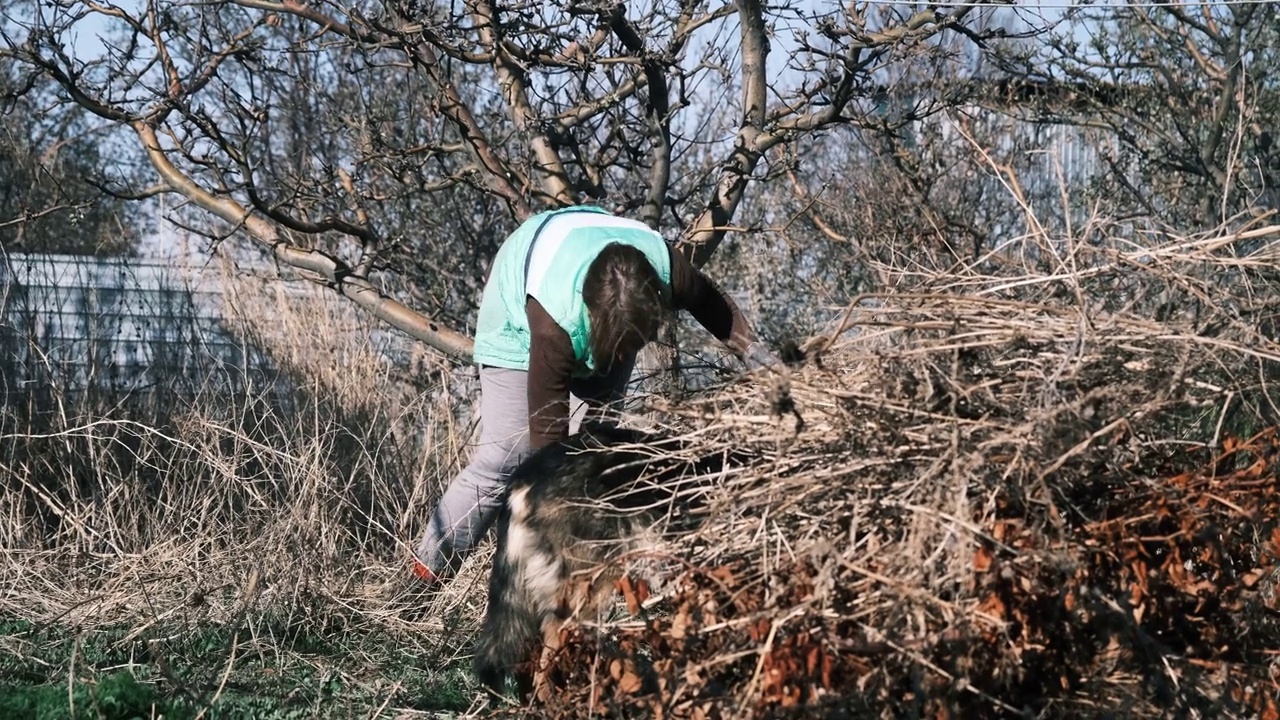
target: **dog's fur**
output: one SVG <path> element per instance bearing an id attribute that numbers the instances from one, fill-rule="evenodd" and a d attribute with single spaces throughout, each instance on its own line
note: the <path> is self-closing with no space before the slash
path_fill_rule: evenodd
<path id="1" fill-rule="evenodd" d="M 624 570 L 616 560 L 628 552 L 642 551 L 668 534 L 696 526 L 699 518 L 696 486 L 724 462 L 718 457 L 690 460 L 676 457 L 680 447 L 674 441 L 651 434 L 601 425 L 589 426 L 567 440 L 535 451 L 513 473 L 506 502 L 497 520 L 497 543 L 492 565 L 487 612 L 476 648 L 474 670 L 496 703 L 503 695 L 507 676 L 514 674 L 522 700 L 532 693 L 545 700 L 546 678 L 538 669 L 558 646 L 562 622 L 581 612 L 594 610 L 610 597 Z"/>

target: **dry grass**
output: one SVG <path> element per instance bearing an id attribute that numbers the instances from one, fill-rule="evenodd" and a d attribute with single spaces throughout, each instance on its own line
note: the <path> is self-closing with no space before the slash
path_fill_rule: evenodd
<path id="1" fill-rule="evenodd" d="M 1272 339 L 1280 239 L 1274 226 L 1192 238 L 1154 234 L 1140 238 L 1098 221 L 1061 237 L 1040 228 L 967 266 L 926 269 L 905 258 L 874 270 L 895 290 L 851 300 L 840 325 L 806 342 L 806 361 L 791 371 L 789 396 L 804 424 L 782 411 L 770 382 L 759 378 L 722 383 L 676 402 L 649 397 L 635 420 L 684 435 L 698 452 L 732 451 L 752 459 L 716 482 L 709 525 L 669 550 L 686 567 L 651 620 L 607 622 L 613 641 L 580 636 L 563 662 L 570 685 L 548 715 L 578 716 L 610 708 L 617 714 L 750 717 L 817 702 L 832 716 L 992 715 L 1024 709 L 1049 717 L 1133 713 L 1248 716 L 1222 701 L 1238 688 L 1275 692 L 1276 605 L 1268 549 L 1276 479 L 1269 460 L 1252 477 L 1217 456 L 1280 421 L 1272 390 L 1280 349 Z M 56 402 L 6 410 L 0 430 L 0 470 L 8 479 L 0 507 L 0 617 L 87 633 L 111 631 L 113 647 L 146 654 L 168 686 L 210 701 L 245 683 L 245 669 L 328 666 L 377 713 L 404 709 L 440 686 L 390 684 L 406 663 L 428 670 L 462 666 L 483 605 L 488 549 L 474 555 L 457 583 L 416 623 L 384 608 L 378 595 L 405 559 L 431 501 L 464 458 L 470 433 L 465 378 L 419 356 L 406 374 L 380 359 L 378 332 L 323 296 L 279 296 L 249 281 L 231 283 L 230 305 L 247 335 L 270 347 L 291 383 L 248 388 L 230 400 L 213 387 L 150 396 L 135 406 L 53 393 Z M 223 630 L 200 677 L 164 670 L 198 658 L 191 641 L 212 628 Z M 1173 581 L 1165 553 L 1212 548 Z M 325 639 L 326 657 L 299 648 L 306 637 Z M 4 645 L 7 654 L 35 656 L 20 638 Z M 1156 521 L 1162 512 L 1187 526 L 1175 534 Z M 1165 579 L 1133 574 L 1139 559 Z M 76 672 L 73 662 L 48 669 L 53 678 Z"/>
<path id="2" fill-rule="evenodd" d="M 424 361 L 411 368 L 391 367 L 379 328 L 319 292 L 280 293 L 251 278 L 227 273 L 227 312 L 244 338 L 268 349 L 280 378 L 239 377 L 229 384 L 182 385 L 177 379 L 126 398 L 65 390 L 50 367 L 50 382 L 0 417 L 0 471 L 7 479 L 0 507 L 0 622 L 28 627 L 1 658 L 28 668 L 48 664 L 52 681 L 76 670 L 75 657 L 47 658 L 34 649 L 58 633 L 104 640 L 103 656 L 141 656 L 157 670 L 162 685 L 209 703 L 240 683 L 242 693 L 293 697 L 291 689 L 262 686 L 263 676 L 316 665 L 307 648 L 323 642 L 342 676 L 372 706 L 457 706 L 462 689 L 437 684 L 458 685 L 459 637 L 477 618 L 483 556 L 469 565 L 463 579 L 422 619 L 412 623 L 385 602 L 382 591 L 402 573 L 429 504 L 464 457 L 471 429 L 468 376 Z M 450 696 L 439 701 L 412 696 L 424 690 Z M 80 672 L 93 671 L 82 658 Z"/>
<path id="3" fill-rule="evenodd" d="M 1072 243 L 1034 234 L 996 259 L 907 282 L 911 290 L 857 298 L 830 334 L 809 339 L 806 363 L 791 370 L 790 396 L 803 423 L 779 406 L 777 392 L 766 379 L 726 384 L 679 403 L 648 402 L 669 431 L 687 438 L 690 453 L 734 453 L 740 464 L 713 483 L 713 511 L 704 529 L 666 550 L 682 571 L 649 619 L 606 622 L 608 641 L 587 632 L 560 661 L 564 696 L 541 716 L 733 717 L 796 716 L 1080 716 L 1275 717 L 1280 619 L 1275 587 L 1280 551 L 1275 392 L 1280 347 L 1272 340 L 1280 227 L 1198 237 L 1152 236 L 1139 251 L 1098 223 Z"/>

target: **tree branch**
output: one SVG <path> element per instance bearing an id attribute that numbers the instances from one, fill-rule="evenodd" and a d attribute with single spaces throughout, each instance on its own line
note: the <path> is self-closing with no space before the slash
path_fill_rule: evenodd
<path id="1" fill-rule="evenodd" d="M 537 126 L 538 113 L 533 108 L 526 89 L 526 79 L 524 71 L 503 46 L 502 27 L 495 8 L 488 0 L 477 0 L 474 11 L 481 40 L 491 50 L 494 70 L 516 127 L 526 135 L 540 170 L 544 171 L 545 199 L 555 207 L 573 204 L 572 184 L 561 159 L 546 135 Z"/>
<path id="2" fill-rule="evenodd" d="M 271 249 L 276 259 L 290 266 L 319 275 L 331 287 L 371 314 L 436 349 L 461 360 L 469 360 L 473 347 L 472 340 L 385 295 L 369 282 L 354 275 L 353 270 L 339 259 L 318 251 L 301 249 L 283 240 L 272 223 L 253 214 L 230 198 L 216 196 L 201 187 L 171 163 L 160 143 L 155 129 L 146 122 L 134 121 L 130 125 L 139 138 L 148 159 L 162 179 L 176 192 L 180 193 L 198 207 L 245 231 L 259 243 Z"/>
<path id="3" fill-rule="evenodd" d="M 641 221 L 656 229 L 660 226 L 661 217 L 670 180 L 671 151 L 669 90 L 666 77 L 667 67 L 645 49 L 643 40 L 625 17 L 625 6 L 618 4 L 609 13 L 608 23 L 617 37 L 629 51 L 641 58 L 643 71 L 648 89 L 648 101 L 646 115 L 653 155 L 645 198 L 639 215 Z M 666 57 L 676 57 L 682 48 L 685 28 L 692 22 L 693 3 L 685 1 L 677 27 L 676 38 Z"/>
<path id="4" fill-rule="evenodd" d="M 696 267 L 704 265 L 720 244 L 741 200 L 750 177 L 762 155 L 797 134 L 810 132 L 840 121 L 841 114 L 851 99 L 855 77 L 893 47 L 907 41 L 918 41 L 958 25 L 973 7 L 964 7 L 949 15 L 929 9 L 916 13 L 900 25 L 872 33 L 848 31 L 832 34 L 853 36 L 842 59 L 842 72 L 828 103 L 820 109 L 788 119 L 800 107 L 811 107 L 820 89 L 811 89 L 801 102 L 769 115 L 765 107 L 767 87 L 765 64 L 768 48 L 762 10 L 758 0 L 745 0 L 739 4 L 741 32 L 743 89 L 743 120 L 729 158 L 722 166 L 713 197 L 679 244 Z M 867 58 L 862 55 L 868 49 L 875 50 Z M 830 87 L 822 82 L 817 88 Z"/>
<path id="5" fill-rule="evenodd" d="M 743 0 L 739 4 L 739 19 L 741 28 L 743 117 L 729 160 L 723 165 L 711 200 L 678 245 L 696 267 L 704 266 L 721 242 L 742 198 L 749 177 L 762 155 L 755 146 L 765 120 L 767 87 L 766 66 L 768 46 L 762 8 L 759 0 Z"/>
<path id="6" fill-rule="evenodd" d="M 1235 23 L 1230 36 L 1224 43 L 1224 64 L 1228 71 L 1219 93 L 1213 116 L 1209 125 L 1209 136 L 1202 149 L 1201 159 L 1207 169 L 1220 186 L 1225 184 L 1226 180 L 1225 174 L 1219 166 L 1216 157 L 1224 134 L 1231 109 L 1236 101 L 1236 94 L 1243 62 L 1241 55 L 1244 27 L 1253 8 L 1244 9 L 1242 22 Z"/>
<path id="7" fill-rule="evenodd" d="M 0 228 L 19 226 L 42 218 L 57 213 L 77 209 L 81 209 L 89 207 L 93 203 L 86 202 L 82 203 L 72 203 L 60 204 L 45 208 L 41 210 L 32 212 L 25 212 L 21 215 L 10 219 L 0 220 Z"/>
<path id="8" fill-rule="evenodd" d="M 532 211 L 518 187 L 527 187 L 528 181 L 515 169 L 508 166 L 496 153 L 467 105 L 462 99 L 453 83 L 443 71 L 437 54 L 427 42 L 407 44 L 402 49 L 412 62 L 423 68 L 441 93 L 440 109 L 458 129 L 476 161 L 484 170 L 485 185 L 492 192 L 503 199 L 516 217 L 522 219 L 531 215 Z M 294 0 L 232 0 L 238 5 L 294 15 L 321 26 L 321 32 L 333 32 L 349 39 L 373 46 L 383 45 L 393 40 L 390 33 L 380 33 L 346 24 Z"/>

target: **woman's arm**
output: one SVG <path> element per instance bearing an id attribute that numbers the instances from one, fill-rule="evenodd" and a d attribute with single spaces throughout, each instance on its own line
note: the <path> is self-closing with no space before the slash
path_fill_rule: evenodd
<path id="1" fill-rule="evenodd" d="M 750 368 L 776 366 L 781 364 L 758 340 L 754 331 L 735 302 L 703 273 L 693 266 L 683 254 L 669 247 L 673 301 L 677 310 L 686 309 L 708 331 L 746 362 Z"/>
<path id="2" fill-rule="evenodd" d="M 568 335 L 552 318 L 537 300 L 527 296 L 526 308 L 531 334 L 528 385 L 529 443 L 534 450 L 567 438 L 569 427 L 569 380 L 575 364 L 575 358 L 571 341 Z"/>

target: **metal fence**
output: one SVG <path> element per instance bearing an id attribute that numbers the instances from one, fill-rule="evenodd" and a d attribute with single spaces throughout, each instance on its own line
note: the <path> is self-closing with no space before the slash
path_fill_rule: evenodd
<path id="1" fill-rule="evenodd" d="M 62 255 L 17 254 L 0 257 L 0 367 L 5 395 L 52 383 L 67 392 L 91 387 L 127 393 L 161 385 L 171 388 L 200 388 L 212 383 L 240 385 L 256 380 L 269 381 L 273 374 L 269 359 L 228 330 L 220 309 L 218 279 L 214 271 L 151 260 L 90 258 Z"/>

